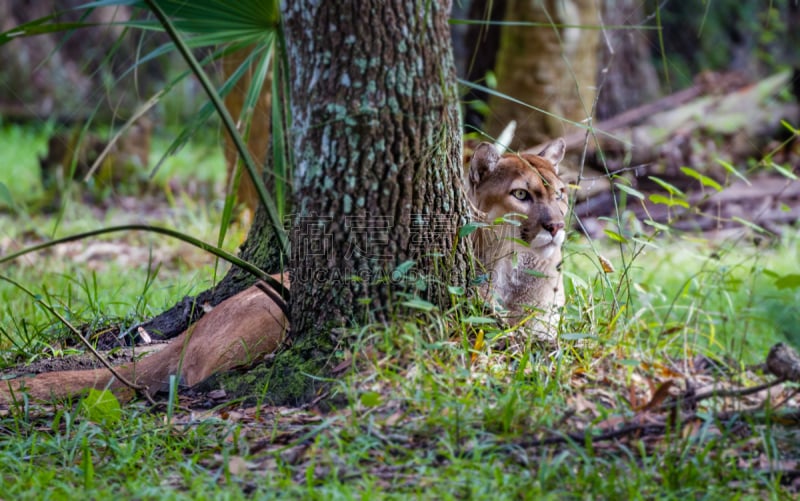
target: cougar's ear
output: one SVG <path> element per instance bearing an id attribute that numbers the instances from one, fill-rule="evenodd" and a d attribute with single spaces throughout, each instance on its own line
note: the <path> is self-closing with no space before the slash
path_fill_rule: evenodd
<path id="1" fill-rule="evenodd" d="M 558 138 L 547 145 L 547 146 L 537 155 L 549 161 L 553 166 L 558 174 L 558 166 L 561 160 L 563 160 L 565 154 L 566 144 L 563 138 Z"/>
<path id="2" fill-rule="evenodd" d="M 477 185 L 484 176 L 495 168 L 500 158 L 500 155 L 494 145 L 486 142 L 483 142 L 474 150 L 470 165 L 469 177 L 470 181 L 473 185 Z"/>
<path id="3" fill-rule="evenodd" d="M 497 139 L 494 145 L 497 150 L 501 155 L 506 152 L 513 140 L 516 127 L 516 121 L 512 120 L 508 124 Z"/>

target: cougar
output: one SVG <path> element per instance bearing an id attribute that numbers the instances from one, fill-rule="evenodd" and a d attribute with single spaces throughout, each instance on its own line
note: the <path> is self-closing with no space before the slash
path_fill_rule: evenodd
<path id="1" fill-rule="evenodd" d="M 483 293 L 493 295 L 497 303 L 504 308 L 509 319 L 517 321 L 534 312 L 538 320 L 528 323 L 548 329 L 558 320 L 554 309 L 564 304 L 564 292 L 558 268 L 564 239 L 564 215 L 567 209 L 565 184 L 558 178 L 557 167 L 564 154 L 565 142 L 558 139 L 536 155 L 501 154 L 491 144 L 481 144 L 475 151 L 470 163 L 466 188 L 470 199 L 487 226 L 473 234 L 475 253 L 490 278 Z M 257 287 L 253 286 L 222 302 L 163 349 L 136 362 L 116 367 L 121 376 L 153 393 L 164 389 L 171 374 L 176 374 L 182 385 L 191 386 L 214 374 L 254 360 L 261 355 L 275 351 L 282 341 L 288 328 L 288 322 L 280 307 Z M 128 398 L 133 393 L 103 367 L 95 370 L 54 372 L 0 382 L 0 404 L 8 404 L 24 392 L 36 399 L 58 398 L 77 394 L 89 388 L 109 388 L 122 398 Z M 274 279 L 289 287 L 288 276 L 274 275 Z"/>
<path id="2" fill-rule="evenodd" d="M 518 323 L 531 317 L 527 324 L 528 329 L 551 336 L 559 319 L 558 311 L 565 301 L 562 276 L 559 269 L 562 257 L 561 247 L 565 239 L 565 215 L 568 209 L 566 184 L 558 177 L 558 166 L 565 154 L 565 143 L 561 138 L 549 144 L 537 154 L 515 153 L 501 154 L 497 146 L 482 142 L 473 153 L 466 182 L 468 195 L 481 221 L 486 225 L 473 234 L 474 252 L 488 280 L 482 288 L 483 295 L 496 306 L 510 323 Z"/>

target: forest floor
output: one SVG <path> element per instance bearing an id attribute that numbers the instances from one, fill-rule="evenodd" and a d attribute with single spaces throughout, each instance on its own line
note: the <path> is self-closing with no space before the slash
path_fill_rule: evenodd
<path id="1" fill-rule="evenodd" d="M 350 347 L 337 354 L 336 375 L 313 402 L 296 408 L 232 400 L 222 391 L 163 395 L 156 409 L 141 402 L 124 405 L 102 393 L 45 406 L 26 401 L 0 411 L 0 481 L 4 498 L 51 498 L 115 496 L 140 499 L 420 497 L 434 499 L 469 498 L 753 498 L 792 499 L 800 490 L 800 400 L 791 351 L 774 350 L 776 343 L 800 347 L 800 241 L 795 227 L 779 224 L 776 231 L 741 223 L 724 236 L 670 229 L 654 236 L 651 224 L 635 226 L 624 212 L 613 225 L 595 215 L 600 237 L 573 234 L 565 246 L 565 281 L 569 299 L 556 343 L 529 342 L 522 350 L 505 349 L 515 332 L 484 321 L 465 300 L 449 311 L 420 310 L 418 316 L 389 325 L 364 325 L 346 332 Z M 73 242 L 2 265 L 0 273 L 20 281 L 88 332 L 118 333 L 218 279 L 225 272 L 210 256 L 184 245 L 137 233 L 123 233 L 89 241 Z M 208 188 L 181 189 L 179 184 L 169 197 L 120 197 L 104 207 L 78 202 L 59 215 L 13 210 L 1 214 L 0 257 L 48 238 L 135 220 L 178 227 L 208 242 L 219 241 L 220 206 L 201 201 Z M 81 354 L 63 328 L 16 288 L 1 284 L 3 363 L 7 373 L 33 372 L 30 363 L 46 365 Z M 221 242 L 235 250 L 245 232 L 235 227 Z M 798 210 L 797 196 L 778 201 L 783 212 Z M 220 193 L 219 180 L 209 177 L 213 193 Z M 789 179 L 787 193 L 796 193 L 797 181 Z M 265 384 L 281 384 L 277 375 Z M 752 179 L 756 191 L 763 181 Z"/>

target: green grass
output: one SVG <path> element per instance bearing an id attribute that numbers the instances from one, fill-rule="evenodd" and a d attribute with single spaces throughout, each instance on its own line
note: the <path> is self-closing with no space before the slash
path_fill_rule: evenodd
<path id="1" fill-rule="evenodd" d="M 153 316 L 173 304 L 175 299 L 205 289 L 227 269 L 225 264 L 218 265 L 212 256 L 177 240 L 142 232 L 113 233 L 88 241 L 70 243 L 23 256 L 0 267 L 0 274 L 19 282 L 60 310 L 72 323 L 97 326 L 115 322 L 126 326 Z M 0 129 L 0 151 L 8 168 L 2 171 L 0 181 L 9 189 L 14 209 L 0 207 L 0 255 L 7 255 L 38 243 L 99 228 L 124 224 L 141 223 L 177 228 L 209 243 L 217 243 L 224 188 L 225 169 L 220 148 L 211 135 L 167 158 L 154 179 L 155 192 L 142 196 L 142 208 L 133 211 L 112 201 L 107 211 L 79 203 L 80 195 L 70 197 L 53 213 L 33 212 L 28 206 L 35 207 L 42 194 L 37 155 L 46 150 L 48 127 L 39 128 L 8 125 Z M 58 322 L 28 296 L 6 281 L 0 281 L 0 347 L 12 349 L 3 358 L 6 364 L 35 358 L 58 349 L 59 336 L 65 332 Z M 150 164 L 155 165 L 169 144 L 171 137 L 154 137 Z M 227 234 L 223 247 L 233 252 L 245 236 L 239 227 Z"/>
<path id="2" fill-rule="evenodd" d="M 596 336 L 581 345 L 566 341 L 558 348 L 509 355 L 490 343 L 473 362 L 468 349 L 474 342 L 474 332 L 458 322 L 459 312 L 431 313 L 387 327 L 368 325 L 352 333 L 350 352 L 358 369 L 334 384 L 332 389 L 337 408 L 324 413 L 271 407 L 243 409 L 234 404 L 203 415 L 146 411 L 138 406 L 126 406 L 119 423 L 92 423 L 81 406 L 67 406 L 54 413 L 25 415 L 21 409 L 3 417 L 1 477 L 8 497 L 58 499 L 77 495 L 90 498 L 112 495 L 142 499 L 334 498 L 411 496 L 426 499 L 498 498 L 553 499 L 751 498 L 789 499 L 780 474 L 748 464 L 779 465 L 798 454 L 795 440 L 783 429 L 745 416 L 739 424 L 716 422 L 712 417 L 724 404 L 709 401 L 701 406 L 707 417 L 694 434 L 670 432 L 665 438 L 594 442 L 590 439 L 547 446 L 530 445 L 532 439 L 569 433 L 636 414 L 627 392 L 647 377 L 660 381 L 644 364 L 667 364 L 682 354 L 701 353 L 745 362 L 764 360 L 763 347 L 782 337 L 775 327 L 780 323 L 762 311 L 764 297 L 786 302 L 787 308 L 794 299 L 777 297 L 773 280 L 755 270 L 792 271 L 789 259 L 797 256 L 799 244 L 796 238 L 769 249 L 742 246 L 709 259 L 705 245 L 678 240 L 659 242 L 660 247 L 638 257 L 630 268 L 632 311 L 610 326 L 607 278 L 615 289 L 623 273 L 600 274 L 591 259 L 578 257 L 588 244 L 573 241 L 566 268 L 592 286 L 569 291 L 579 302 L 569 310 L 564 333 L 580 327 Z M 684 322 L 685 329 L 662 336 L 656 332 L 674 300 L 671 323 Z M 603 247 L 604 255 L 618 265 L 615 249 Z M 595 308 L 593 320 L 587 326 L 584 307 Z M 718 334 L 715 344 L 706 339 L 712 328 Z M 768 339 L 744 339 L 756 333 Z"/>
<path id="3" fill-rule="evenodd" d="M 781 482 L 799 456 L 795 430 L 760 416 L 780 410 L 713 398 L 698 403 L 691 421 L 681 431 L 667 430 L 665 436 L 629 436 L 609 441 L 597 436 L 602 428 L 639 417 L 655 421 L 667 414 L 642 410 L 655 389 L 671 383 L 681 392 L 689 378 L 698 388 L 714 379 L 686 364 L 701 354 L 723 365 L 716 377 L 721 383 L 753 385 L 768 378 L 756 370 L 742 371 L 743 365 L 762 362 L 770 345 L 783 339 L 798 344 L 798 288 L 780 288 L 780 278 L 797 273 L 800 238 L 789 233 L 779 244 L 758 247 L 745 241 L 711 242 L 675 237 L 616 245 L 573 237 L 568 244 L 564 266 L 569 299 L 558 345 L 510 353 L 495 341 L 508 333 L 486 326 L 486 346 L 476 347 L 476 330 L 461 321 L 472 312 L 465 303 L 447 312 L 420 312 L 420 318 L 354 329 L 340 358 L 352 360 L 354 370 L 331 384 L 331 409 L 244 407 L 235 402 L 191 414 L 172 406 L 151 411 L 138 404 L 124 406 L 120 417 L 104 419 L 76 401 L 42 409 L 24 403 L 0 413 L 0 491 L 8 499 L 50 499 L 119 497 L 126 499 L 360 498 L 485 499 L 667 499 L 696 498 L 790 499 L 792 492 Z M 0 266 L 0 273 L 21 282 L 77 324 L 131 323 L 156 314 L 177 299 L 207 286 L 214 278 L 214 259 L 160 236 L 127 232 L 101 239 L 118 245 L 109 257 L 80 259 L 92 241 L 45 251 Z M 1 216 L 0 243 L 5 254 L 40 240 L 126 221 L 138 215 L 114 206 L 104 214 L 79 203 L 69 203 L 62 212 L 48 216 L 25 211 L 26 194 L 35 183 L 19 174 L 6 183 L 22 206 Z M 0 325 L 6 364 L 59 353 L 59 325 L 20 290 L 0 282 Z M 214 242 L 221 204 L 187 191 L 176 193 L 151 214 L 155 221 Z M 176 179 L 179 187 L 201 178 L 219 189 L 224 173 L 220 158 L 201 145 L 186 149 L 158 175 Z M 38 132 L 10 126 L 2 131 L 0 145 L 26 141 L 35 152 Z M 609 259 L 617 271 L 604 273 L 594 251 Z M 722 419 L 723 412 L 739 404 L 737 420 Z M 147 252 L 160 256 L 161 267 L 148 266 Z M 243 235 L 231 235 L 225 246 L 234 250 Z M 547 445 L 534 443 L 543 438 L 567 440 Z"/>
<path id="4" fill-rule="evenodd" d="M 38 157 L 47 153 L 47 139 L 53 128 L 50 124 L 44 124 L 39 127 L 4 124 L 0 121 L 0 134 L 2 138 L 0 152 L 0 183 L 6 184 L 14 202 L 21 203 L 32 201 L 42 195 L 42 190 Z M 6 201 L 0 199 L 0 209 L 6 205 Z"/>
<path id="5" fill-rule="evenodd" d="M 5 124 L 0 122 L 0 184 L 6 185 L 15 205 L 24 205 L 34 203 L 43 196 L 39 158 L 46 155 L 48 139 L 55 128 L 54 124 L 44 123 L 37 126 L 31 125 Z M 178 133 L 170 130 L 157 130 L 153 133 L 149 161 L 151 170 L 161 162 L 152 180 L 153 185 L 165 187 L 171 179 L 177 179 L 185 184 L 200 185 L 218 190 L 225 182 L 225 172 L 224 161 L 218 139 L 212 130 L 205 131 L 188 146 L 181 149 L 177 154 L 164 158 L 164 153 Z M 0 197 L 0 209 L 8 208 L 8 202 Z M 100 137 L 109 137 L 108 132 L 100 132 Z"/>
<path id="6" fill-rule="evenodd" d="M 631 345 L 641 352 L 656 354 L 662 349 L 669 351 L 708 350 L 712 353 L 727 355 L 747 363 L 759 362 L 766 351 L 777 341 L 800 342 L 800 329 L 795 305 L 800 297 L 798 288 L 779 288 L 775 283 L 782 277 L 797 273 L 796 263 L 800 262 L 800 239 L 788 232 L 782 243 L 770 246 L 757 246 L 746 240 L 716 242 L 693 238 L 656 239 L 643 244 L 633 242 L 615 247 L 600 245 L 599 252 L 614 264 L 616 271 L 609 275 L 604 274 L 591 247 L 584 242 L 568 248 L 575 252 L 568 260 L 566 283 L 574 300 L 569 306 L 573 318 L 590 318 L 588 322 L 567 326 L 568 330 L 611 326 L 616 336 L 608 336 L 605 341 Z M 594 315 L 594 302 L 599 301 L 601 305 L 619 302 L 621 311 L 617 319 Z"/>

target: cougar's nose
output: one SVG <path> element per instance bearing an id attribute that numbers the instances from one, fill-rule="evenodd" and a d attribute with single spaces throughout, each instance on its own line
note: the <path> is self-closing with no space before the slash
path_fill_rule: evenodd
<path id="1" fill-rule="evenodd" d="M 545 222 L 547 223 L 542 223 L 542 227 L 547 231 L 553 236 L 555 237 L 558 232 L 564 228 L 564 222 Z"/>

